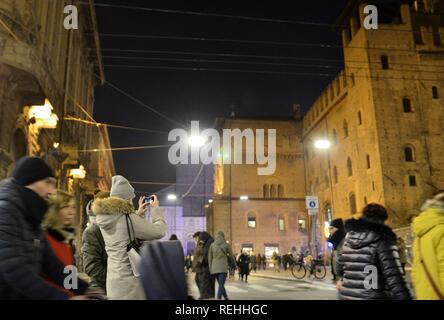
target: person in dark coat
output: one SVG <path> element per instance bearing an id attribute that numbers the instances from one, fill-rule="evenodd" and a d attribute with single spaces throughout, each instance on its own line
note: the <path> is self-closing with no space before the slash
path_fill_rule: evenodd
<path id="1" fill-rule="evenodd" d="M 209 261 L 208 262 L 210 246 L 214 241 L 213 237 L 207 232 L 204 231 L 199 233 L 199 243 L 202 248 L 202 253 L 199 260 L 198 264 L 200 268 L 199 272 L 200 292 L 201 295 L 199 299 L 215 299 L 215 278 L 210 274 Z"/>
<path id="2" fill-rule="evenodd" d="M 47 241 L 41 225 L 48 208 L 48 201 L 51 194 L 55 192 L 56 180 L 52 171 L 42 159 L 35 157 L 25 157 L 18 160 L 13 173 L 13 178 L 5 181 L 0 188 L 0 300 L 63 300 L 71 298 L 66 292 L 48 283 L 42 276 L 43 274 L 56 285 L 64 287 L 64 279 L 68 275 L 64 273 L 64 264 L 58 260 Z M 70 283 L 77 281 L 77 289 L 69 288 L 75 295 L 80 295 L 86 292 L 88 287 L 87 283 L 74 277 Z"/>
<path id="3" fill-rule="evenodd" d="M 256 274 L 257 270 L 257 260 L 255 254 L 252 252 L 250 256 L 251 270 L 253 270 Z"/>
<path id="4" fill-rule="evenodd" d="M 333 247 L 333 251 L 331 257 L 331 270 L 333 277 L 333 281 L 337 281 L 337 264 L 339 255 L 342 249 L 343 244 L 345 240 L 345 233 L 343 220 L 339 218 L 334 220 L 330 223 L 329 230 L 330 235 L 326 242 L 331 243 Z"/>
<path id="5" fill-rule="evenodd" d="M 87 206 L 86 209 L 90 221 L 86 229 L 84 230 L 82 238 L 82 253 L 84 272 L 90 277 L 90 287 L 92 288 L 101 290 L 106 295 L 107 257 L 104 239 L 99 227 L 95 221 L 96 217 L 91 207 L 93 201 L 90 201 Z M 100 192 L 95 195 L 95 199 L 103 199 L 109 197 L 109 192 Z"/>
<path id="6" fill-rule="evenodd" d="M 392 230 L 384 224 L 388 217 L 387 210 L 380 204 L 369 204 L 363 210 L 363 216 L 360 220 L 352 219 L 345 222 L 346 237 L 338 263 L 338 275 L 342 280 L 338 282 L 339 298 L 345 300 L 386 300 L 390 299 L 403 300 L 411 300 L 411 295 L 405 281 L 396 243 L 396 236 Z"/>
<path id="7" fill-rule="evenodd" d="M 241 279 L 241 281 L 244 281 L 244 277 L 246 284 L 248 281 L 248 277 L 250 269 L 249 266 L 250 262 L 250 258 L 246 252 L 242 252 L 242 253 L 240 256 L 238 261 L 239 265 L 239 272 Z"/>

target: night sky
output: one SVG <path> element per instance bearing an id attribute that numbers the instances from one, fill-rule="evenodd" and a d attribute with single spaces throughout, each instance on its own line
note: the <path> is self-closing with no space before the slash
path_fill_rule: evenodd
<path id="1" fill-rule="evenodd" d="M 318 74 L 336 74 L 342 67 L 342 55 L 340 33 L 332 27 L 255 21 L 226 18 L 166 13 L 97 6 L 96 10 L 105 66 L 105 76 L 108 81 L 171 119 L 167 120 L 126 97 L 108 85 L 98 88 L 96 92 L 95 117 L 96 121 L 167 132 L 181 124 L 189 126 L 191 120 L 201 120 L 201 126 L 211 126 L 216 117 L 228 117 L 234 108 L 235 116 L 291 115 L 292 103 L 300 103 L 305 111 L 333 77 L 323 76 Z M 109 4 L 254 17 L 334 24 L 345 5 L 347 0 L 299 1 L 266 1 L 198 1 L 96 0 L 97 4 Z M 175 169 L 168 162 L 167 154 L 168 148 L 147 150 L 113 152 L 117 173 L 125 176 L 131 181 L 175 182 Z M 167 135 L 117 129 L 110 129 L 112 147 L 121 147 L 168 144 Z M 283 45 L 274 44 L 154 39 L 110 36 L 105 34 L 117 34 L 209 38 L 335 45 L 330 47 Z M 117 67 L 117 65 L 148 66 L 175 68 L 201 68 L 299 73 L 295 74 L 271 74 L 259 73 L 181 70 Z M 225 54 L 325 59 L 333 61 L 324 61 L 221 56 Z M 138 50 L 196 52 L 217 54 L 212 56 L 164 53 L 121 51 Z M 154 60 L 145 58 L 217 60 L 225 63 L 207 62 Z M 162 186 L 136 186 L 138 192 L 149 193 L 158 190 Z M 267 65 L 263 62 L 293 64 L 297 65 Z M 123 59 L 122 56 L 144 58 L 140 59 Z M 261 64 L 245 64 L 245 60 Z M 301 75 L 300 73 L 311 73 L 317 75 Z"/>

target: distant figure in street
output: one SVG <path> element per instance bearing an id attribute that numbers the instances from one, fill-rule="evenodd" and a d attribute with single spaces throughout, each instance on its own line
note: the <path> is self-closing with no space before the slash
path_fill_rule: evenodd
<path id="1" fill-rule="evenodd" d="M 214 299 L 215 295 L 215 279 L 211 276 L 209 264 L 209 255 L 210 247 L 214 240 L 212 236 L 206 231 L 202 231 L 199 235 L 199 243 L 202 248 L 202 253 L 199 257 L 198 265 L 199 267 L 199 278 L 201 293 L 200 299 Z"/>
<path id="2" fill-rule="evenodd" d="M 256 257 L 253 251 L 252 251 L 250 255 L 250 258 L 251 270 L 253 270 L 256 274 L 257 270 L 257 262 Z"/>
<path id="3" fill-rule="evenodd" d="M 86 209 L 89 219 L 88 225 L 83 233 L 82 242 L 82 257 L 84 270 L 91 280 L 90 285 L 91 288 L 102 290 L 106 296 L 106 287 L 107 261 L 108 257 L 106 252 L 105 243 L 99 227 L 96 222 L 96 217 L 91 207 L 94 200 L 92 200 L 87 204 Z M 98 192 L 94 197 L 97 199 L 109 198 L 109 192 Z"/>
<path id="4" fill-rule="evenodd" d="M 404 273 L 405 275 L 405 267 L 407 263 L 406 246 L 406 244 L 402 237 L 398 237 L 397 240 L 397 245 L 400 259 L 401 265 Z"/>
<path id="5" fill-rule="evenodd" d="M 167 228 L 164 216 L 164 210 L 159 207 L 159 202 L 154 194 L 154 202 L 146 202 L 144 197 L 139 198 L 139 207 L 137 212 L 134 207 L 132 201 L 135 197 L 134 189 L 130 184 L 127 179 L 122 176 L 117 175 L 112 178 L 112 185 L 109 198 L 95 200 L 92 205 L 92 210 L 96 215 L 96 221 L 99 226 L 104 239 L 108 257 L 107 282 L 106 289 L 108 298 L 112 300 L 144 300 L 146 297 L 140 281 L 135 275 L 129 259 L 127 247 L 130 242 L 130 234 L 135 238 L 141 241 L 155 240 L 163 238 Z M 145 213 L 149 206 L 151 209 L 151 222 L 145 219 Z"/>
<path id="6" fill-rule="evenodd" d="M 192 262 L 192 270 L 195 274 L 195 282 L 197 287 L 199 291 L 199 296 L 202 297 L 202 291 L 201 287 L 200 276 L 202 268 L 201 263 L 202 265 L 203 255 L 203 246 L 199 241 L 200 232 L 199 231 L 194 233 L 193 237 L 196 243 L 196 248 L 195 248 L 193 257 Z"/>
<path id="7" fill-rule="evenodd" d="M 265 255 L 266 254 L 263 254 L 261 259 L 263 268 L 263 270 L 266 270 L 267 264 L 267 259 Z"/>
<path id="8" fill-rule="evenodd" d="M 411 296 L 405 280 L 399 257 L 398 249 L 396 245 L 396 236 L 392 230 L 384 224 L 388 217 L 386 209 L 381 205 L 372 203 L 367 205 L 363 210 L 362 218 L 346 220 L 345 229 L 347 233 L 342 252 L 339 257 L 337 274 L 342 280 L 337 283 L 340 299 L 347 300 L 410 300 Z M 368 281 L 369 276 L 373 279 Z"/>
<path id="9" fill-rule="evenodd" d="M 60 300 L 69 299 L 70 295 L 59 288 L 63 286 L 66 275 L 64 271 L 65 266 L 55 255 L 45 236 L 41 224 L 48 209 L 49 196 L 56 191 L 56 180 L 51 169 L 42 159 L 35 157 L 24 157 L 17 161 L 13 174 L 13 178 L 3 182 L 0 188 L 0 300 Z M 87 283 L 78 278 L 78 290 L 70 290 L 75 294 L 83 294 L 87 289 Z M 51 285 L 41 277 L 42 272 L 53 283 L 58 286 Z"/>
<path id="10" fill-rule="evenodd" d="M 274 251 L 271 259 L 274 267 L 274 272 L 280 272 L 279 256 L 277 252 L 278 251 Z"/>
<path id="11" fill-rule="evenodd" d="M 210 273 L 215 277 L 218 283 L 217 299 L 219 300 L 223 297 L 228 301 L 228 296 L 225 287 L 225 283 L 229 267 L 229 261 L 232 261 L 234 259 L 232 251 L 230 246 L 226 242 L 224 233 L 221 231 L 219 231 L 214 242 L 211 245 L 209 251 L 209 257 L 208 257 Z"/>
<path id="12" fill-rule="evenodd" d="M 333 276 L 332 280 L 335 281 L 337 280 L 337 266 L 338 258 L 342 249 L 345 239 L 345 233 L 343 220 L 339 218 L 334 220 L 330 223 L 329 230 L 330 235 L 326 242 L 332 243 L 333 251 L 331 257 L 331 271 Z"/>
<path id="13" fill-rule="evenodd" d="M 413 255 L 412 278 L 413 286 L 418 300 L 444 300 L 444 190 L 435 195 L 433 199 L 427 200 L 421 209 L 422 213 L 413 220 L 412 227 L 415 238 L 413 245 Z"/>
<path id="14" fill-rule="evenodd" d="M 244 281 L 244 278 L 246 283 L 248 282 L 248 277 L 250 269 L 249 267 L 250 263 L 250 259 L 249 255 L 245 252 L 242 252 L 238 260 L 239 268 L 239 274 L 241 278 L 241 281 Z"/>
<path id="15" fill-rule="evenodd" d="M 178 240 L 177 235 L 176 234 L 172 234 L 169 239 L 170 241 L 173 240 Z"/>

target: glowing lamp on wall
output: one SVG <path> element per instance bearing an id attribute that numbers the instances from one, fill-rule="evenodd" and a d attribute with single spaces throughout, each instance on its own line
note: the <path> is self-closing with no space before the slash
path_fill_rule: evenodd
<path id="1" fill-rule="evenodd" d="M 76 179 L 85 179 L 86 175 L 86 171 L 83 166 L 84 165 L 80 165 L 80 167 L 75 169 L 71 169 L 69 174 L 71 178 Z"/>
<path id="2" fill-rule="evenodd" d="M 57 125 L 59 119 L 57 115 L 53 111 L 53 107 L 47 98 L 44 105 L 35 105 L 30 107 L 29 112 L 29 118 L 34 125 L 40 128 L 55 129 Z"/>

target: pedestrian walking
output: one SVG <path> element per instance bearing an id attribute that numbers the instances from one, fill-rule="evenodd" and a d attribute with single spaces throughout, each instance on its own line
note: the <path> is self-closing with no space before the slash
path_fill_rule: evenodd
<path id="1" fill-rule="evenodd" d="M 422 300 L 444 300 L 444 190 L 435 195 L 433 199 L 427 200 L 421 209 L 422 213 L 413 220 L 412 227 L 415 238 L 413 245 L 413 255 L 412 280 L 417 299 Z"/>
<path id="2" fill-rule="evenodd" d="M 224 233 L 221 231 L 219 231 L 214 241 L 211 245 L 209 251 L 209 257 L 208 257 L 210 273 L 214 276 L 218 283 L 217 299 L 220 300 L 223 296 L 227 301 L 228 297 L 225 287 L 225 283 L 231 262 L 234 258 L 231 248 L 226 242 Z"/>
<path id="3" fill-rule="evenodd" d="M 366 300 L 386 300 L 390 299 L 403 300 L 411 299 L 411 295 L 407 287 L 403 274 L 396 244 L 396 236 L 392 230 L 384 224 L 388 217 L 386 209 L 381 205 L 371 203 L 364 208 L 362 218 L 347 220 L 345 224 L 346 238 L 338 262 L 337 272 L 342 281 L 338 281 L 339 295 L 341 299 Z"/>
<path id="4" fill-rule="evenodd" d="M 267 259 L 265 255 L 266 254 L 263 254 L 261 259 L 263 268 L 264 272 L 265 271 L 267 266 Z"/>
<path id="5" fill-rule="evenodd" d="M 86 211 L 89 218 L 89 222 L 83 233 L 82 240 L 82 256 L 84 272 L 87 274 L 90 279 L 90 288 L 101 290 L 106 296 L 106 286 L 107 264 L 108 257 L 106 251 L 104 239 L 99 227 L 96 222 L 96 217 L 91 207 L 94 200 L 91 200 L 86 207 Z M 94 197 L 97 199 L 109 198 L 109 192 L 98 192 Z"/>
<path id="6" fill-rule="evenodd" d="M 404 272 L 405 275 L 405 267 L 407 263 L 406 246 L 406 244 L 403 238 L 402 237 L 398 237 L 397 240 L 397 244 L 400 260 L 403 272 Z"/>
<path id="7" fill-rule="evenodd" d="M 280 272 L 280 268 L 279 259 L 278 253 L 275 251 L 274 251 L 271 259 L 274 267 L 274 272 Z"/>
<path id="8" fill-rule="evenodd" d="M 333 249 L 331 257 L 331 272 L 333 277 L 332 281 L 337 281 L 337 266 L 338 258 L 345 240 L 345 235 L 344 224 L 342 219 L 335 219 L 330 223 L 329 230 L 330 235 L 327 241 L 332 244 Z"/>
<path id="9" fill-rule="evenodd" d="M 108 298 L 112 300 L 135 300 L 146 299 L 140 282 L 134 273 L 128 256 L 127 247 L 130 242 L 129 232 L 133 233 L 131 223 L 134 230 L 133 236 L 141 241 L 154 240 L 162 238 L 165 234 L 166 230 L 166 226 L 163 209 L 159 207 L 159 203 L 155 195 L 153 202 L 145 201 L 145 197 L 139 198 L 139 209 L 136 211 L 131 201 L 135 198 L 134 188 L 130 184 L 127 179 L 121 176 L 114 176 L 112 179 L 112 185 L 109 198 L 95 200 L 92 205 L 92 209 L 96 216 L 96 220 L 102 233 L 105 243 L 108 259 L 107 280 L 106 289 Z M 145 213 L 149 206 L 151 209 L 151 222 L 145 220 Z"/>
<path id="10" fill-rule="evenodd" d="M 211 276 L 209 264 L 209 255 L 210 247 L 214 240 L 212 236 L 206 231 L 202 231 L 199 235 L 199 242 L 202 248 L 202 253 L 199 257 L 199 263 L 198 261 L 199 269 L 199 279 L 200 285 L 201 295 L 199 299 L 214 299 L 215 295 L 215 279 Z"/>
<path id="11" fill-rule="evenodd" d="M 199 242 L 200 231 L 194 233 L 193 237 L 196 243 L 196 248 L 195 248 L 193 257 L 192 262 L 192 270 L 195 274 L 195 283 L 199 291 L 199 297 L 202 297 L 202 292 L 200 278 L 201 271 L 202 269 L 201 264 L 203 259 L 202 254 L 203 256 L 203 244 Z"/>
<path id="12" fill-rule="evenodd" d="M 243 281 L 245 280 L 246 284 L 248 281 L 248 277 L 250 270 L 249 266 L 250 264 L 250 259 L 249 255 L 245 252 L 242 252 L 238 260 L 240 280 Z"/>
<path id="13" fill-rule="evenodd" d="M 59 288 L 64 286 L 65 275 L 64 270 L 65 266 L 55 255 L 46 239 L 45 234 L 41 226 L 45 215 L 48 209 L 49 196 L 56 191 L 56 180 L 51 169 L 42 159 L 35 157 L 25 157 L 18 160 L 11 179 L 4 181 L 0 188 L 0 300 L 23 300 L 70 299 L 69 295 Z M 74 277 L 73 281 L 77 281 L 77 289 L 69 290 L 76 295 L 84 294 L 88 287 L 87 283 Z M 47 279 L 58 286 L 51 285 L 41 277 L 41 273 L 45 274 Z"/>
<path id="14" fill-rule="evenodd" d="M 257 260 L 255 255 L 253 251 L 252 251 L 250 255 L 250 258 L 251 270 L 255 272 L 256 274 L 257 272 Z"/>

